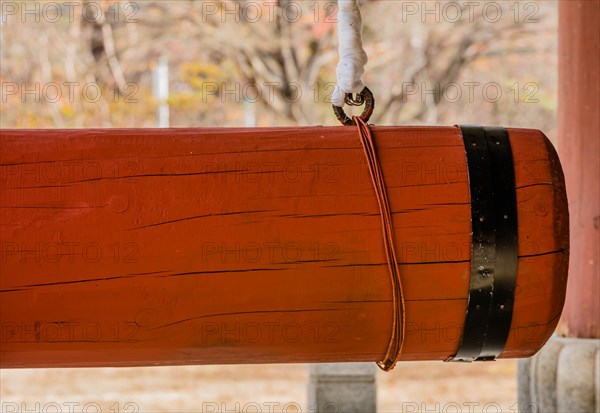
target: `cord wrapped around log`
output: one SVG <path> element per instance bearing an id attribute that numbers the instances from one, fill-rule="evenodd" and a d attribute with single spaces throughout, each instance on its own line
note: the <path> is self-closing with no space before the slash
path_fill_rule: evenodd
<path id="1" fill-rule="evenodd" d="M 361 144 L 353 127 L 312 127 L 302 128 L 210 129 L 2 130 L 0 158 L 1 263 L 0 268 L 0 368 L 314 362 L 378 361 L 384 358 L 392 330 L 392 293 L 381 233 L 381 219 Z M 400 360 L 447 360 L 459 355 L 472 292 L 473 206 L 465 141 L 460 127 L 371 127 L 378 156 L 386 181 L 406 306 L 406 333 Z M 510 324 L 499 358 L 526 357 L 535 353 L 553 333 L 563 307 L 568 257 L 568 215 L 563 176 L 556 153 L 547 138 L 538 130 L 506 129 L 513 162 L 517 238 L 516 273 Z"/>

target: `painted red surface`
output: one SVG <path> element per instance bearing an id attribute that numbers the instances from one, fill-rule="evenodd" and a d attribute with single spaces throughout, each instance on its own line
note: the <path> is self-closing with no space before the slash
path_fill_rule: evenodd
<path id="1" fill-rule="evenodd" d="M 3 130 L 1 135 L 0 168 L 1 176 L 0 367 L 114 366 L 290 362 L 379 361 L 389 342 L 392 312 L 391 289 L 381 237 L 380 216 L 363 153 L 354 127 L 315 128 L 126 130 Z M 471 234 L 469 189 L 465 152 L 458 127 L 374 127 L 374 135 L 388 188 L 407 309 L 407 335 L 401 360 L 443 360 L 455 354 L 462 333 L 470 273 Z M 568 218 L 562 173 L 554 149 L 539 130 L 509 129 L 517 180 L 519 235 L 518 275 L 513 324 L 503 357 L 529 356 L 539 349 L 554 330 L 564 301 L 568 242 Z"/>
<path id="2" fill-rule="evenodd" d="M 571 237 L 570 280 L 564 314 L 560 328 L 561 335 L 588 338 L 600 338 L 600 109 L 600 1 L 564 1 L 559 3 L 559 148 L 565 171 L 571 217 Z"/>

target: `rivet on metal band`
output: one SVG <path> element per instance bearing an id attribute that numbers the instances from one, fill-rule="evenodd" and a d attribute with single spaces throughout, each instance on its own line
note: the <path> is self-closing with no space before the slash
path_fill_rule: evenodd
<path id="1" fill-rule="evenodd" d="M 471 200 L 472 242 L 471 274 L 467 310 L 462 338 L 456 355 L 447 361 L 476 361 L 495 360 L 504 349 L 511 327 L 516 283 L 518 250 L 518 229 L 514 165 L 508 133 L 503 127 L 460 126 L 467 156 Z"/>

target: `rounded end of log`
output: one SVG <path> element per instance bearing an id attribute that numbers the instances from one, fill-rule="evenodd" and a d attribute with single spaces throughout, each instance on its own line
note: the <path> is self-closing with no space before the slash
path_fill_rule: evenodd
<path id="1" fill-rule="evenodd" d="M 537 353 L 554 333 L 561 315 L 566 295 L 569 254 L 569 216 L 564 177 L 558 155 L 552 143 L 540 130 L 508 129 L 515 161 L 519 230 L 519 249 L 517 285 L 515 295 L 515 306 L 511 330 L 502 358 L 528 357 Z"/>

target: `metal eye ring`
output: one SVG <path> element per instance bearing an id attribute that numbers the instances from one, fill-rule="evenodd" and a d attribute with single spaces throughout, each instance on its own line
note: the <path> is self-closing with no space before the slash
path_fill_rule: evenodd
<path id="1" fill-rule="evenodd" d="M 366 105 L 360 117 L 363 121 L 368 122 L 374 110 L 375 100 L 371 91 L 366 86 L 361 92 L 354 97 L 353 94 L 346 94 L 345 103 L 351 106 L 357 106 Z M 347 116 L 342 107 L 332 105 L 335 114 L 338 120 L 345 126 L 355 126 L 355 123 L 353 119 Z"/>

